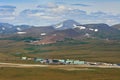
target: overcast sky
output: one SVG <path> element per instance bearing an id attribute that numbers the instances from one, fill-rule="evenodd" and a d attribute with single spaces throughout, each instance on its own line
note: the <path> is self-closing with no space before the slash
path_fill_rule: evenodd
<path id="1" fill-rule="evenodd" d="M 77 21 L 78 22 L 82 24 L 93 23 L 106 23 L 110 25 L 111 25 L 115 24 L 120 23 L 120 0 L 0 0 L 0 22 L 15 24 L 22 24 L 37 25 L 41 25 L 39 26 L 46 25 L 50 25 L 55 24 L 68 19 L 72 19 Z"/>

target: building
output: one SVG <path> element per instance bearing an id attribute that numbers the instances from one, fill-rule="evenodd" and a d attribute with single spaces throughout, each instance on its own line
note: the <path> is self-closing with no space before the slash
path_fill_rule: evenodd
<path id="1" fill-rule="evenodd" d="M 21 60 L 27 60 L 27 57 L 21 57 Z"/>
<path id="2" fill-rule="evenodd" d="M 85 64 L 85 61 L 82 61 L 76 60 L 72 63 L 75 64 Z"/>
<path id="3" fill-rule="evenodd" d="M 73 64 L 74 60 L 71 60 L 67 59 L 65 63 L 68 64 Z"/>

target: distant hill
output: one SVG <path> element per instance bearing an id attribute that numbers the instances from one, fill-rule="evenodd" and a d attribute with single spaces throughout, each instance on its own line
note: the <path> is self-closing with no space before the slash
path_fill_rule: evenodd
<path id="1" fill-rule="evenodd" d="M 74 28 L 75 25 L 81 25 L 79 23 L 73 20 L 67 20 L 65 21 L 64 21 L 55 25 L 54 24 L 54 28 L 58 30 L 62 30 L 67 29 Z"/>
<path id="2" fill-rule="evenodd" d="M 19 25 L 15 26 L 11 24 L 5 23 L 0 23 L 0 34 L 12 34 L 29 28 L 32 26 L 26 25 Z"/>
<path id="3" fill-rule="evenodd" d="M 49 35 L 48 35 L 41 40 L 35 43 L 36 44 L 45 44 L 54 43 L 58 41 L 62 41 L 66 38 L 76 39 L 79 40 L 89 38 L 96 38 L 100 39 L 113 40 L 120 40 L 120 31 L 118 29 L 108 26 L 110 25 L 104 24 L 100 23 L 102 24 L 89 24 L 79 25 L 75 25 L 75 26 L 71 28 L 71 27 L 67 29 L 61 28 L 64 30 L 57 30 L 53 32 L 49 33 Z"/>
<path id="4" fill-rule="evenodd" d="M 115 24 L 117 25 L 113 25 L 112 27 L 117 29 L 120 30 L 120 24 Z"/>
<path id="5" fill-rule="evenodd" d="M 76 38 L 80 36 L 80 34 L 73 29 L 67 29 L 63 30 L 57 30 L 53 32 L 50 33 L 41 40 L 34 43 L 32 44 L 43 44 L 56 43 L 58 41 L 62 41 L 66 38 L 71 38 L 72 39 Z"/>
<path id="6" fill-rule="evenodd" d="M 34 26 L 28 29 L 22 31 L 27 33 L 24 35 L 37 37 L 44 36 L 45 36 L 49 33 L 55 31 L 55 29 L 51 26 L 46 26 L 34 27 Z"/>
<path id="7" fill-rule="evenodd" d="M 89 29 L 90 32 L 88 33 L 90 33 L 96 37 L 98 37 L 103 39 L 107 38 L 105 39 L 120 39 L 120 31 L 119 30 L 109 26 L 110 25 L 104 24 L 84 24 L 86 25 L 82 25 Z"/>
<path id="8" fill-rule="evenodd" d="M 37 38 L 37 40 L 41 39 L 47 35 L 51 32 L 55 31 L 55 29 L 51 26 L 46 26 L 42 27 L 44 26 L 38 27 L 32 26 L 31 28 L 23 29 L 25 30 L 18 31 L 12 34 L 3 34 L 5 35 L 1 34 L 0 37 L 1 38 L 9 39 L 16 40 L 23 40 L 27 41 L 36 40 Z"/>
<path id="9" fill-rule="evenodd" d="M 4 23 L 0 23 L 0 33 L 12 33 L 16 31 L 17 29 L 16 30 L 12 24 Z"/>

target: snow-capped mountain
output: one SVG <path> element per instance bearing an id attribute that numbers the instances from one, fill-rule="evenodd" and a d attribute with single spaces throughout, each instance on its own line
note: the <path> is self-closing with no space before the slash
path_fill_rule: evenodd
<path id="1" fill-rule="evenodd" d="M 55 29 L 60 30 L 68 29 L 76 27 L 74 26 L 77 25 L 81 25 L 79 23 L 73 20 L 67 20 L 65 21 L 64 21 L 55 25 L 54 26 Z"/>
<path id="2" fill-rule="evenodd" d="M 21 25 L 15 26 L 11 24 L 5 23 L 0 23 L 0 33 L 3 34 L 7 34 L 19 32 L 26 29 L 30 28 L 32 26 L 25 25 Z"/>

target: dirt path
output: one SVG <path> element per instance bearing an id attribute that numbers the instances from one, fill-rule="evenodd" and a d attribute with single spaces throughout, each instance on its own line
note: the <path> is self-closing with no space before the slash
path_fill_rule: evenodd
<path id="1" fill-rule="evenodd" d="M 48 67 L 48 65 L 42 65 L 30 64 L 22 64 L 10 63 L 0 63 L 0 67 L 24 67 L 22 68 L 27 67 Z"/>
<path id="2" fill-rule="evenodd" d="M 26 68 L 39 67 L 43 67 L 56 68 L 62 69 L 62 68 L 66 69 L 71 68 L 120 68 L 120 66 L 103 66 L 89 65 L 47 65 L 33 64 L 23 64 L 9 63 L 0 63 L 0 67 L 17 67 Z"/>

